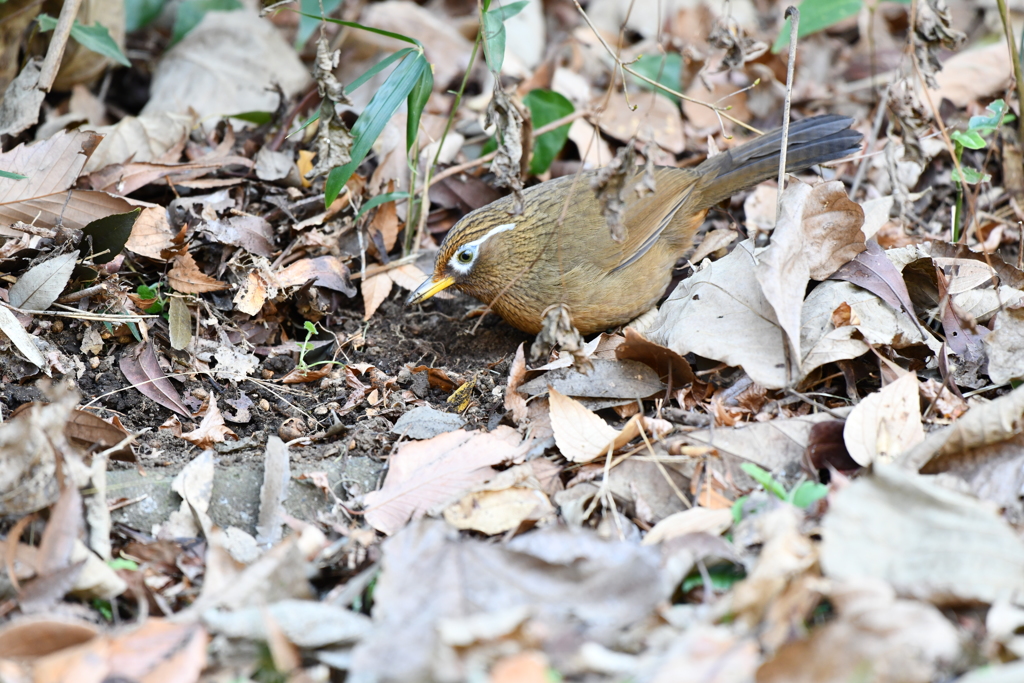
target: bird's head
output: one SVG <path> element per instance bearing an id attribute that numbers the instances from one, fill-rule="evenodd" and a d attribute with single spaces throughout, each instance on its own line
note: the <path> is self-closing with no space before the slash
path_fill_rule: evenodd
<path id="1" fill-rule="evenodd" d="M 488 211 L 486 206 L 483 210 L 467 215 L 450 231 L 442 243 L 436 257 L 433 274 L 409 295 L 407 303 L 414 304 L 423 302 L 440 292 L 452 286 L 458 286 L 472 294 L 476 288 L 472 283 L 487 280 L 482 274 L 489 270 L 489 264 L 501 255 L 494 245 L 502 234 L 515 230 L 516 223 L 508 222 L 509 216 L 504 211 L 498 212 Z M 496 213 L 505 222 L 493 221 Z"/>

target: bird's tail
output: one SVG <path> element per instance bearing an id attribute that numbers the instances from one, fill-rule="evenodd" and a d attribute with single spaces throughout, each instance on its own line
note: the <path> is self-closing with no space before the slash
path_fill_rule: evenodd
<path id="1" fill-rule="evenodd" d="M 698 209 L 708 208 L 740 191 L 763 181 L 777 176 L 782 144 L 782 129 L 780 128 L 708 159 L 695 169 L 702 179 L 701 205 Z M 836 115 L 823 115 L 792 122 L 790 126 L 787 159 L 787 172 L 798 172 L 816 164 L 831 161 L 859 151 L 862 135 L 849 127 L 855 122 L 852 118 Z"/>

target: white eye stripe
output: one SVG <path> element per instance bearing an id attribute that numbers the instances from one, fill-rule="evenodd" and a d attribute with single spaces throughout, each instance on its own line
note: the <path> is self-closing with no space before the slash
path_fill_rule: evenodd
<path id="1" fill-rule="evenodd" d="M 468 243 L 463 247 L 476 247 L 484 243 L 488 239 L 494 235 L 503 232 L 515 229 L 517 225 L 509 223 L 497 226 L 489 231 L 482 237 Z"/>
<path id="2" fill-rule="evenodd" d="M 462 246 L 454 256 L 450 259 L 449 264 L 450 268 L 461 274 L 465 274 L 469 272 L 476 258 L 480 246 L 491 237 L 502 232 L 515 229 L 517 225 L 511 223 L 497 226 L 486 233 L 485 235 Z M 470 254 L 469 260 L 460 261 L 459 257 L 464 254 Z"/>

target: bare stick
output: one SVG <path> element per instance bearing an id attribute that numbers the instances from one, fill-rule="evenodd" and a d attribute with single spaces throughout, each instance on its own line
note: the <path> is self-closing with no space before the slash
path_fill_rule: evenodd
<path id="1" fill-rule="evenodd" d="M 1009 52 L 1013 67 L 1016 85 L 1019 106 L 1024 108 L 1024 77 L 1016 44 L 1014 39 L 1013 32 L 1005 0 L 997 0 L 999 10 L 1006 37 Z M 1018 121 L 1018 138 L 1021 146 L 1024 147 L 1024 122 Z"/>
<path id="2" fill-rule="evenodd" d="M 783 191 L 785 186 L 791 102 L 795 64 L 799 18 L 799 11 L 793 6 L 788 6 L 784 16 L 791 20 L 787 73 L 786 93 L 785 97 L 779 172 L 776 213 L 775 221 L 777 226 L 781 212 Z"/>
<path id="3" fill-rule="evenodd" d="M 38 89 L 45 92 L 49 92 L 56 77 L 70 34 L 75 19 L 78 13 L 82 0 L 66 0 L 63 6 L 43 63 L 41 67 L 38 83 Z"/>

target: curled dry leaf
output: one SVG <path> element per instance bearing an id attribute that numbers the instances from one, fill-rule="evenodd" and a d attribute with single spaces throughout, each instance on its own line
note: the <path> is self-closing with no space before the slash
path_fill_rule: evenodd
<path id="1" fill-rule="evenodd" d="M 864 210 L 849 198 L 842 181 L 833 181 L 814 186 L 794 181 L 783 193 L 781 212 L 769 246 L 759 257 L 755 272 L 758 281 L 790 343 L 794 360 L 802 358 L 800 345 L 802 309 L 807 283 L 810 279 L 824 280 L 866 248 L 861 230 L 864 220 Z"/>
<path id="2" fill-rule="evenodd" d="M 865 467 L 874 462 L 890 463 L 896 456 L 909 450 L 924 440 L 924 432 L 921 418 L 918 379 L 915 373 L 908 372 L 897 380 L 869 395 L 856 405 L 846 421 L 844 432 L 844 439 L 850 456 L 860 465 Z"/>
<path id="3" fill-rule="evenodd" d="M 525 396 L 518 391 L 525 379 L 526 373 L 526 366 L 524 348 L 524 344 L 520 344 L 509 370 L 509 378 L 506 386 L 504 400 L 504 408 L 512 414 L 513 420 L 521 427 L 528 417 L 528 408 Z"/>
<path id="4" fill-rule="evenodd" d="M 564 457 L 573 462 L 589 462 L 606 455 L 628 443 L 639 434 L 639 416 L 634 416 L 621 431 L 615 429 L 594 413 L 588 410 L 576 400 L 562 394 L 552 387 L 549 392 L 551 422 L 556 444 Z"/>
<path id="5" fill-rule="evenodd" d="M 297 261 L 275 275 L 280 287 L 301 286 L 313 279 L 315 286 L 323 287 L 341 292 L 350 297 L 355 296 L 356 292 L 349 279 L 350 275 L 348 267 L 337 257 L 333 256 L 323 256 L 314 258 Z"/>
<path id="6" fill-rule="evenodd" d="M 224 442 L 228 436 L 237 440 L 237 435 L 225 425 L 224 419 L 217 405 L 215 398 L 211 397 L 207 410 L 199 426 L 193 431 L 181 434 L 181 438 L 200 448 L 207 449 L 212 447 L 214 443 Z"/>
<path id="7" fill-rule="evenodd" d="M 672 514 L 658 522 L 644 538 L 642 542 L 645 545 L 657 544 L 667 540 L 688 534 L 697 533 L 720 535 L 732 525 L 732 512 L 727 509 L 714 510 L 698 506 Z"/>
<path id="8" fill-rule="evenodd" d="M 1009 440 L 1020 434 L 1024 428 L 1024 385 L 988 403 L 973 407 L 965 415 L 948 426 L 930 433 L 922 443 L 900 457 L 899 464 L 917 471 L 926 467 L 932 472 L 944 471 L 944 458 L 955 458 L 976 449 Z"/>
<path id="9" fill-rule="evenodd" d="M 174 258 L 174 265 L 167 275 L 168 282 L 175 291 L 188 294 L 195 294 L 207 292 L 221 291 L 230 288 L 229 284 L 218 280 L 207 275 L 201 271 L 191 254 L 186 251 Z"/>

